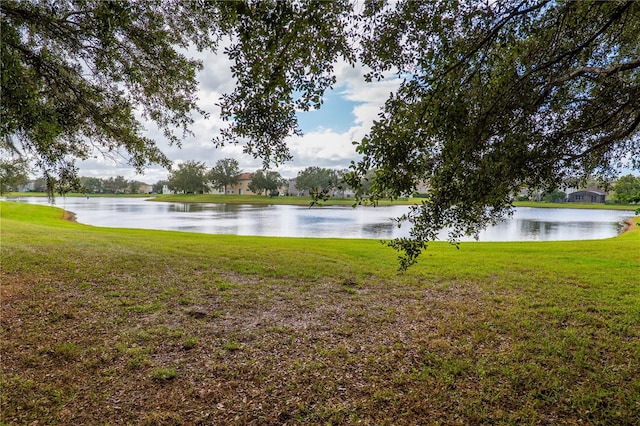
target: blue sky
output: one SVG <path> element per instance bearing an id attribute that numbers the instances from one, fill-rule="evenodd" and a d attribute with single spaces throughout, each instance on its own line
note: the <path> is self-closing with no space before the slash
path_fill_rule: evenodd
<path id="1" fill-rule="evenodd" d="M 299 125 L 303 132 L 318 131 L 329 128 L 336 132 L 342 133 L 347 131 L 354 125 L 355 115 L 353 111 L 356 106 L 360 105 L 360 103 L 348 100 L 336 90 L 332 90 L 325 95 L 322 107 L 321 109 L 307 112 L 298 112 L 298 119 Z"/>

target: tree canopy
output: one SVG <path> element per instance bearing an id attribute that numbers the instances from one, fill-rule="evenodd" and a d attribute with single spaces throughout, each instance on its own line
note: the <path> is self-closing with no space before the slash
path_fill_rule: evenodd
<path id="1" fill-rule="evenodd" d="M 0 159 L 0 195 L 7 193 L 5 192 L 15 191 L 18 186 L 25 184 L 28 180 L 29 167 L 26 161 L 22 159 L 16 159 L 8 160 Z"/>
<path id="2" fill-rule="evenodd" d="M 3 0 L 1 6 L 2 106 L 0 110 L 0 136 L 3 146 L 26 157 L 35 156 L 37 165 L 44 174 L 62 176 L 72 169 L 74 158 L 85 159 L 98 153 L 115 156 L 123 155 L 140 171 L 153 162 L 168 166 L 170 162 L 153 141 L 143 136 L 143 128 L 139 117 L 153 121 L 163 130 L 171 143 L 181 143 L 175 129 L 187 132 L 192 120 L 192 112 L 201 112 L 196 105 L 195 93 L 197 88 L 196 71 L 201 66 L 178 50 L 199 41 L 198 34 L 205 29 L 202 20 L 205 16 L 189 14 L 189 6 L 181 2 L 154 1 L 136 2 L 98 0 L 61 2 Z M 214 40 L 210 37 L 208 45 L 213 45 Z"/>
<path id="3" fill-rule="evenodd" d="M 290 159 L 286 138 L 299 132 L 295 111 L 319 107 L 325 91 L 335 83 L 333 68 L 337 60 L 363 64 L 371 70 L 365 78 L 372 82 L 393 71 L 404 80 L 399 89 L 389 97 L 369 134 L 356 144 L 362 160 L 354 162 L 347 182 L 356 189 L 369 169 L 377 172 L 367 182 L 366 197 L 374 201 L 383 195 L 404 196 L 425 182 L 431 189 L 423 204 L 411 208 L 405 217 L 412 225 L 409 238 L 392 241 L 391 245 L 402 252 L 402 267 L 407 267 L 441 228 L 450 228 L 449 240 L 472 234 L 510 213 L 512 196 L 521 186 L 549 191 L 568 178 L 583 178 L 594 173 L 609 178 L 622 165 L 638 170 L 640 161 L 640 1 L 608 1 L 503 0 L 480 2 L 474 0 L 402 1 L 391 4 L 381 1 L 236 2 L 151 0 L 139 2 L 89 0 L 62 2 L 6 0 L 1 3 L 2 98 L 0 136 L 3 146 L 25 156 L 34 156 L 43 173 L 74 177 L 73 159 L 99 154 L 123 155 L 140 170 L 150 163 L 170 164 L 155 142 L 143 136 L 142 119 L 156 122 L 172 143 L 180 144 L 179 133 L 188 133 L 194 114 L 207 114 L 196 105 L 198 63 L 184 53 L 190 48 L 217 50 L 221 39 L 230 40 L 223 53 L 231 59 L 235 88 L 220 99 L 219 106 L 228 125 L 213 142 L 217 144 L 238 143 L 268 166 Z"/>
<path id="4" fill-rule="evenodd" d="M 239 183 L 239 178 L 241 173 L 238 160 L 231 158 L 226 158 L 217 161 L 215 166 L 209 171 L 208 176 L 209 181 L 210 181 L 215 189 L 223 189 L 225 194 L 227 193 L 227 186 Z"/>
<path id="5" fill-rule="evenodd" d="M 429 240 L 435 239 L 439 229 L 450 228 L 449 239 L 454 241 L 463 235 L 476 235 L 480 229 L 499 220 L 510 212 L 512 195 L 521 187 L 554 189 L 564 178 L 613 173 L 626 158 L 632 167 L 638 168 L 640 156 L 640 46 L 637 35 L 640 25 L 640 4 L 636 2 L 544 1 L 518 1 L 401 2 L 395 7 L 384 10 L 370 23 L 363 44 L 364 61 L 372 67 L 372 79 L 395 66 L 405 79 L 397 93 L 391 95 L 369 135 L 360 142 L 358 149 L 364 159 L 354 167 L 361 173 L 372 168 L 378 169 L 372 186 L 374 196 L 378 193 L 407 194 L 422 180 L 430 185 L 429 196 L 422 205 L 413 207 L 405 217 L 412 223 L 411 238 L 393 241 L 391 245 L 404 252 L 402 267 L 410 266 Z"/>
<path id="6" fill-rule="evenodd" d="M 248 187 L 253 193 L 259 194 L 263 192 L 267 192 L 271 194 L 277 193 L 280 187 L 284 186 L 287 182 L 280 174 L 279 172 L 258 170 L 257 172 L 252 175 L 251 181 L 248 185 Z"/>
<path id="7" fill-rule="evenodd" d="M 315 200 L 327 198 L 331 190 L 337 187 L 338 183 L 338 176 L 336 171 L 331 169 L 312 166 L 313 167 L 308 167 L 298 173 L 295 185 L 298 190 L 309 192 Z"/>
<path id="8" fill-rule="evenodd" d="M 179 164 L 177 168 L 169 175 L 168 186 L 171 190 L 177 191 L 181 191 L 185 193 L 204 193 L 207 187 L 207 167 L 204 162 L 192 161 L 187 161 L 187 162 Z"/>
<path id="9" fill-rule="evenodd" d="M 616 182 L 613 187 L 615 199 L 621 202 L 627 203 L 638 202 L 638 199 L 640 199 L 640 176 L 637 177 L 630 174 L 625 176 L 620 177 Z"/>

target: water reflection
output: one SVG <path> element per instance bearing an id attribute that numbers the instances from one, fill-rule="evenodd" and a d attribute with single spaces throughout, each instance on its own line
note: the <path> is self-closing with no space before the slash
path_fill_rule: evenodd
<path id="1" fill-rule="evenodd" d="M 362 230 L 364 234 L 369 236 L 369 238 L 374 238 L 383 239 L 388 238 L 388 235 L 392 234 L 394 230 L 398 226 L 394 223 L 372 223 L 363 225 Z"/>
<path id="2" fill-rule="evenodd" d="M 409 228 L 406 224 L 399 229 L 392 219 L 406 212 L 407 206 L 361 207 L 326 206 L 319 208 L 309 208 L 304 206 L 189 203 L 170 203 L 152 202 L 137 198 L 69 198 L 56 200 L 58 206 L 75 213 L 78 222 L 99 226 L 172 230 L 203 233 L 295 237 L 360 238 L 385 239 L 408 236 Z M 597 239 L 616 236 L 621 229 L 620 222 L 633 213 L 623 211 L 519 208 L 512 217 L 497 225 L 480 232 L 479 241 L 554 240 Z M 26 197 L 18 201 L 33 203 L 47 203 L 46 198 Z M 442 232 L 439 237 L 445 241 L 448 233 Z"/>
<path id="3" fill-rule="evenodd" d="M 536 220 L 519 220 L 515 220 L 519 226 L 521 234 L 528 236 L 545 235 L 553 232 L 557 230 L 558 226 L 558 222 L 544 222 Z M 565 224 L 568 228 L 572 226 L 570 223 Z"/>

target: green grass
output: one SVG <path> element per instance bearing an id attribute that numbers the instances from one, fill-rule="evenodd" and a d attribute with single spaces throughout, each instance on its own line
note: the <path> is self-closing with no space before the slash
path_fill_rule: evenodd
<path id="1" fill-rule="evenodd" d="M 178 374 L 175 368 L 170 367 L 168 368 L 157 368 L 151 371 L 151 376 L 154 380 L 161 381 L 165 381 L 172 380 L 176 378 Z"/>
<path id="2" fill-rule="evenodd" d="M 351 424 L 637 424 L 640 413 L 640 235 L 638 229 L 607 240 L 522 243 L 462 243 L 459 250 L 445 243 L 432 243 L 417 266 L 398 276 L 396 254 L 374 240 L 266 238 L 100 228 L 65 221 L 59 208 L 2 202 L 0 347 L 2 352 L 0 424 Z"/>

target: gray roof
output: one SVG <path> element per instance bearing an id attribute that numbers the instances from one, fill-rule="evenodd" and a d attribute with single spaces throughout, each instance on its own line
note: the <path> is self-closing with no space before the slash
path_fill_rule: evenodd
<path id="1" fill-rule="evenodd" d="M 604 192 L 596 189 L 583 189 L 585 190 L 580 190 L 567 195 L 571 195 L 581 193 L 590 193 L 598 195 L 604 195 L 604 196 L 608 195 Z"/>

